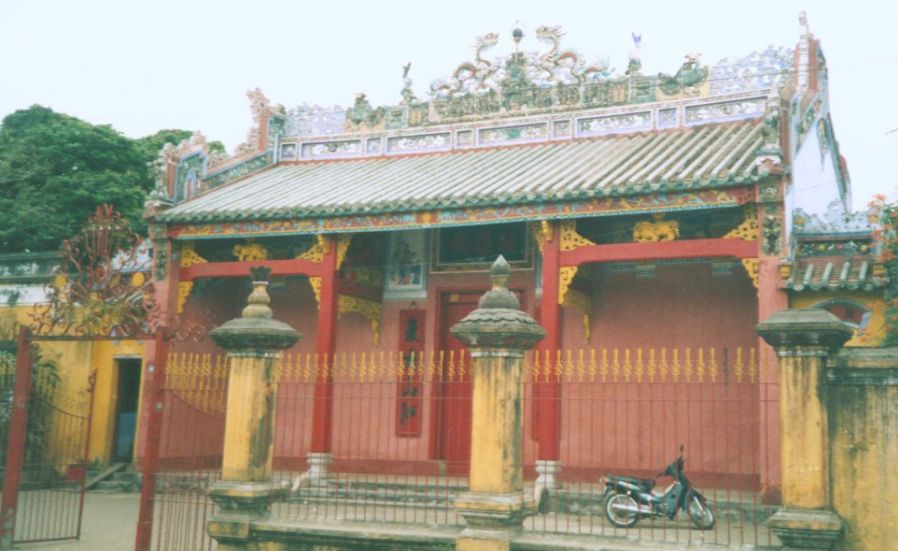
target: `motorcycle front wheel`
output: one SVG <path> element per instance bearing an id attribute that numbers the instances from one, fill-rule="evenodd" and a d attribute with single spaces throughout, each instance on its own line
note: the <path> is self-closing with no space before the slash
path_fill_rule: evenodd
<path id="1" fill-rule="evenodd" d="M 606 497 L 604 510 L 606 518 L 615 526 L 621 528 L 628 528 L 633 526 L 639 521 L 639 514 L 634 510 L 638 509 L 638 503 L 630 496 L 626 494 L 615 493 Z"/>
<path id="2" fill-rule="evenodd" d="M 702 530 L 709 530 L 715 526 L 715 518 L 712 510 L 704 498 L 698 494 L 692 493 L 689 497 L 687 508 L 688 513 L 691 520 L 695 526 Z"/>

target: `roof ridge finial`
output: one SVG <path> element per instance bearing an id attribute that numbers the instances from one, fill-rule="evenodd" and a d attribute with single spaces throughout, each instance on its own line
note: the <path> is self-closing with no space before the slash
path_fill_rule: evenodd
<path id="1" fill-rule="evenodd" d="M 511 268 L 504 256 L 500 254 L 490 268 L 490 275 L 492 283 L 492 288 L 482 296 L 479 302 L 479 308 L 486 309 L 494 309 L 498 308 L 511 309 L 520 309 L 520 303 L 516 295 L 508 289 L 508 284 L 511 273 Z"/>
<path id="2" fill-rule="evenodd" d="M 264 318 L 269 319 L 273 317 L 273 313 L 270 307 L 270 297 L 267 292 L 267 288 L 269 284 L 270 268 L 265 266 L 255 266 L 250 268 L 252 279 L 253 290 L 247 300 L 247 306 L 242 310 L 242 318 Z"/>
<path id="3" fill-rule="evenodd" d="M 806 11 L 803 10 L 799 12 L 799 22 L 801 29 L 803 38 L 811 36 L 811 32 L 809 26 L 807 15 Z"/>

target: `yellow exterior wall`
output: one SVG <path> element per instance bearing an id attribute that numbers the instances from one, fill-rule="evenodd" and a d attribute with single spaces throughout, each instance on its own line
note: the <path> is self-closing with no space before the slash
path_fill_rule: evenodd
<path id="1" fill-rule="evenodd" d="M 90 444 L 88 454 L 89 460 L 106 463 L 110 460 L 113 444 L 118 378 L 116 357 L 142 357 L 144 348 L 143 341 L 118 341 L 44 342 L 38 344 L 43 357 L 56 363 L 60 380 L 55 393 L 72 409 L 77 409 L 82 401 L 86 412 L 89 377 L 92 370 L 96 370 L 97 375 L 93 406 Z M 66 433 L 67 426 L 59 421 L 51 425 L 51 434 L 47 457 L 60 465 L 71 463 L 79 455 L 73 444 L 77 439 Z M 0 319 L 13 319 L 22 324 L 29 324 L 33 306 L 23 305 L 7 308 L 0 308 Z M 34 384 L 44 384 L 36 380 Z"/>
<path id="2" fill-rule="evenodd" d="M 857 551 L 884 551 L 895 549 L 895 530 L 898 526 L 898 424 L 898 386 L 884 385 L 830 385 L 830 394 L 833 506 L 838 515 L 846 521 L 845 538 L 841 549 Z M 898 354 L 894 362 L 898 365 Z"/>
<path id="3" fill-rule="evenodd" d="M 870 309 L 871 316 L 867 326 L 863 331 L 856 332 L 854 337 L 846 343 L 846 347 L 875 347 L 881 344 L 885 336 L 885 312 L 886 306 L 882 291 L 869 292 L 859 291 L 828 291 L 824 292 L 805 292 L 789 295 L 789 308 L 798 309 L 810 308 L 822 302 L 832 300 L 844 300 L 854 302 Z"/>

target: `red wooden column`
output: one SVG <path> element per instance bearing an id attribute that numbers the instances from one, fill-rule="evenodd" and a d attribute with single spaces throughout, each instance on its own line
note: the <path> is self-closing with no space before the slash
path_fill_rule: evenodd
<path id="1" fill-rule="evenodd" d="M 558 471 L 560 458 L 561 398 L 560 384 L 554 375 L 547 376 L 549 367 L 546 362 L 555 362 L 561 345 L 561 314 L 559 300 L 559 277 L 561 245 L 561 232 L 558 222 L 550 222 L 549 231 L 543 233 L 542 254 L 542 292 L 540 314 L 540 323 L 547 333 L 538 349 L 541 371 L 539 379 L 534 388 L 536 411 L 536 432 L 538 443 L 537 466 L 538 477 L 537 486 L 551 490 L 556 488 L 555 475 Z M 535 495 L 540 496 L 539 488 Z"/>
<path id="2" fill-rule="evenodd" d="M 144 351 L 143 374 L 141 386 L 141 396 L 137 440 L 137 458 L 142 474 L 141 492 L 135 543 L 135 551 L 147 551 L 151 549 L 156 488 L 156 476 L 158 471 L 162 430 L 164 387 L 168 352 L 168 343 L 166 339 L 167 328 L 164 321 L 156 330 L 155 338 L 146 344 Z M 157 313 L 160 320 L 168 320 L 176 309 L 177 291 L 179 280 L 178 262 L 173 258 L 174 246 L 170 240 L 164 238 L 153 238 L 154 255 L 152 275 L 159 309 Z M 155 232 L 157 237 L 162 230 L 151 226 L 151 234 Z"/>
<path id="3" fill-rule="evenodd" d="M 782 478 L 780 460 L 780 396 L 776 354 L 772 346 L 759 337 L 759 411 L 760 415 L 759 430 L 759 470 L 762 498 L 765 503 L 781 503 Z M 782 235 L 777 248 L 770 250 L 771 246 L 763 236 L 758 237 L 758 322 L 766 321 L 774 312 L 788 308 L 788 296 L 781 284 L 782 280 L 779 272 L 780 252 L 784 246 Z M 778 205 L 767 203 L 759 214 L 758 225 L 763 228 L 766 215 L 776 217 L 780 210 Z"/>
<path id="4" fill-rule="evenodd" d="M 146 375 L 143 379 L 141 430 L 139 437 L 142 444 L 142 455 L 140 461 L 142 476 L 141 493 L 135 544 L 135 551 L 147 551 L 151 548 L 156 486 L 156 479 L 159 463 L 162 428 L 163 404 L 163 395 L 168 347 L 164 334 L 164 328 L 159 328 L 153 341 L 147 348 L 145 356 Z"/>
<path id="5" fill-rule="evenodd" d="M 331 368 L 336 347 L 336 335 L 338 312 L 338 303 L 337 284 L 338 270 L 337 239 L 326 236 L 327 249 L 324 253 L 321 264 L 317 329 L 316 338 L 316 350 L 318 361 L 318 374 L 315 385 L 314 393 L 311 447 L 309 458 L 309 472 L 312 483 L 319 483 L 327 480 L 327 472 L 332 456 L 333 377 Z"/>

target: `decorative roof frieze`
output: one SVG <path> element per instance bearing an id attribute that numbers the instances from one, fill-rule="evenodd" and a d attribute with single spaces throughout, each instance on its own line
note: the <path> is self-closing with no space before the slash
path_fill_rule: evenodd
<path id="1" fill-rule="evenodd" d="M 870 213 L 866 211 L 852 212 L 848 211 L 841 200 L 835 200 L 829 204 L 826 212 L 821 214 L 810 214 L 800 209 L 796 209 L 793 213 L 793 229 L 796 235 L 804 236 L 815 235 L 830 236 L 844 234 L 860 234 L 871 235 L 876 229 L 870 218 Z"/>
<path id="2" fill-rule="evenodd" d="M 506 55 L 491 58 L 486 54 L 500 43 L 499 33 L 489 33 L 476 38 L 473 58 L 458 65 L 451 75 L 433 82 L 424 101 L 414 94 L 410 76 L 411 62 L 403 66 L 401 101 L 394 106 L 373 106 L 362 92 L 357 94 L 354 104 L 348 108 L 302 105 L 286 112 L 285 136 L 301 138 L 412 129 L 468 122 L 522 117 L 542 113 L 574 112 L 684 99 L 713 105 L 689 110 L 689 120 L 676 111 L 665 111 L 658 127 L 668 128 L 685 123 L 701 124 L 764 111 L 764 106 L 749 103 L 741 106 L 721 105 L 730 112 L 714 112 L 715 99 L 735 94 L 765 96 L 766 92 L 784 82 L 792 74 L 793 52 L 790 48 L 769 48 L 735 60 L 725 59 L 712 66 L 702 65 L 699 53 L 687 53 L 681 66 L 674 74 L 645 75 L 641 71 L 641 35 L 633 33 L 634 48 L 630 51 L 626 73 L 617 73 L 606 58 L 587 59 L 575 50 L 561 46 L 563 32 L 559 26 L 536 27 L 535 39 L 545 45 L 543 49 L 528 52 L 520 48 L 525 33 L 517 28 L 512 34 L 514 50 Z"/>
<path id="3" fill-rule="evenodd" d="M 310 137 L 286 136 L 281 139 L 278 161 L 295 161 L 372 157 L 490 147 L 583 138 L 617 134 L 636 133 L 773 116 L 774 110 L 766 94 L 742 93 L 716 98 L 691 98 L 628 106 L 536 114 L 507 118 L 485 119 L 419 128 L 373 131 L 362 135 L 350 132 Z M 777 134 L 773 123 L 772 143 L 776 142 Z"/>

